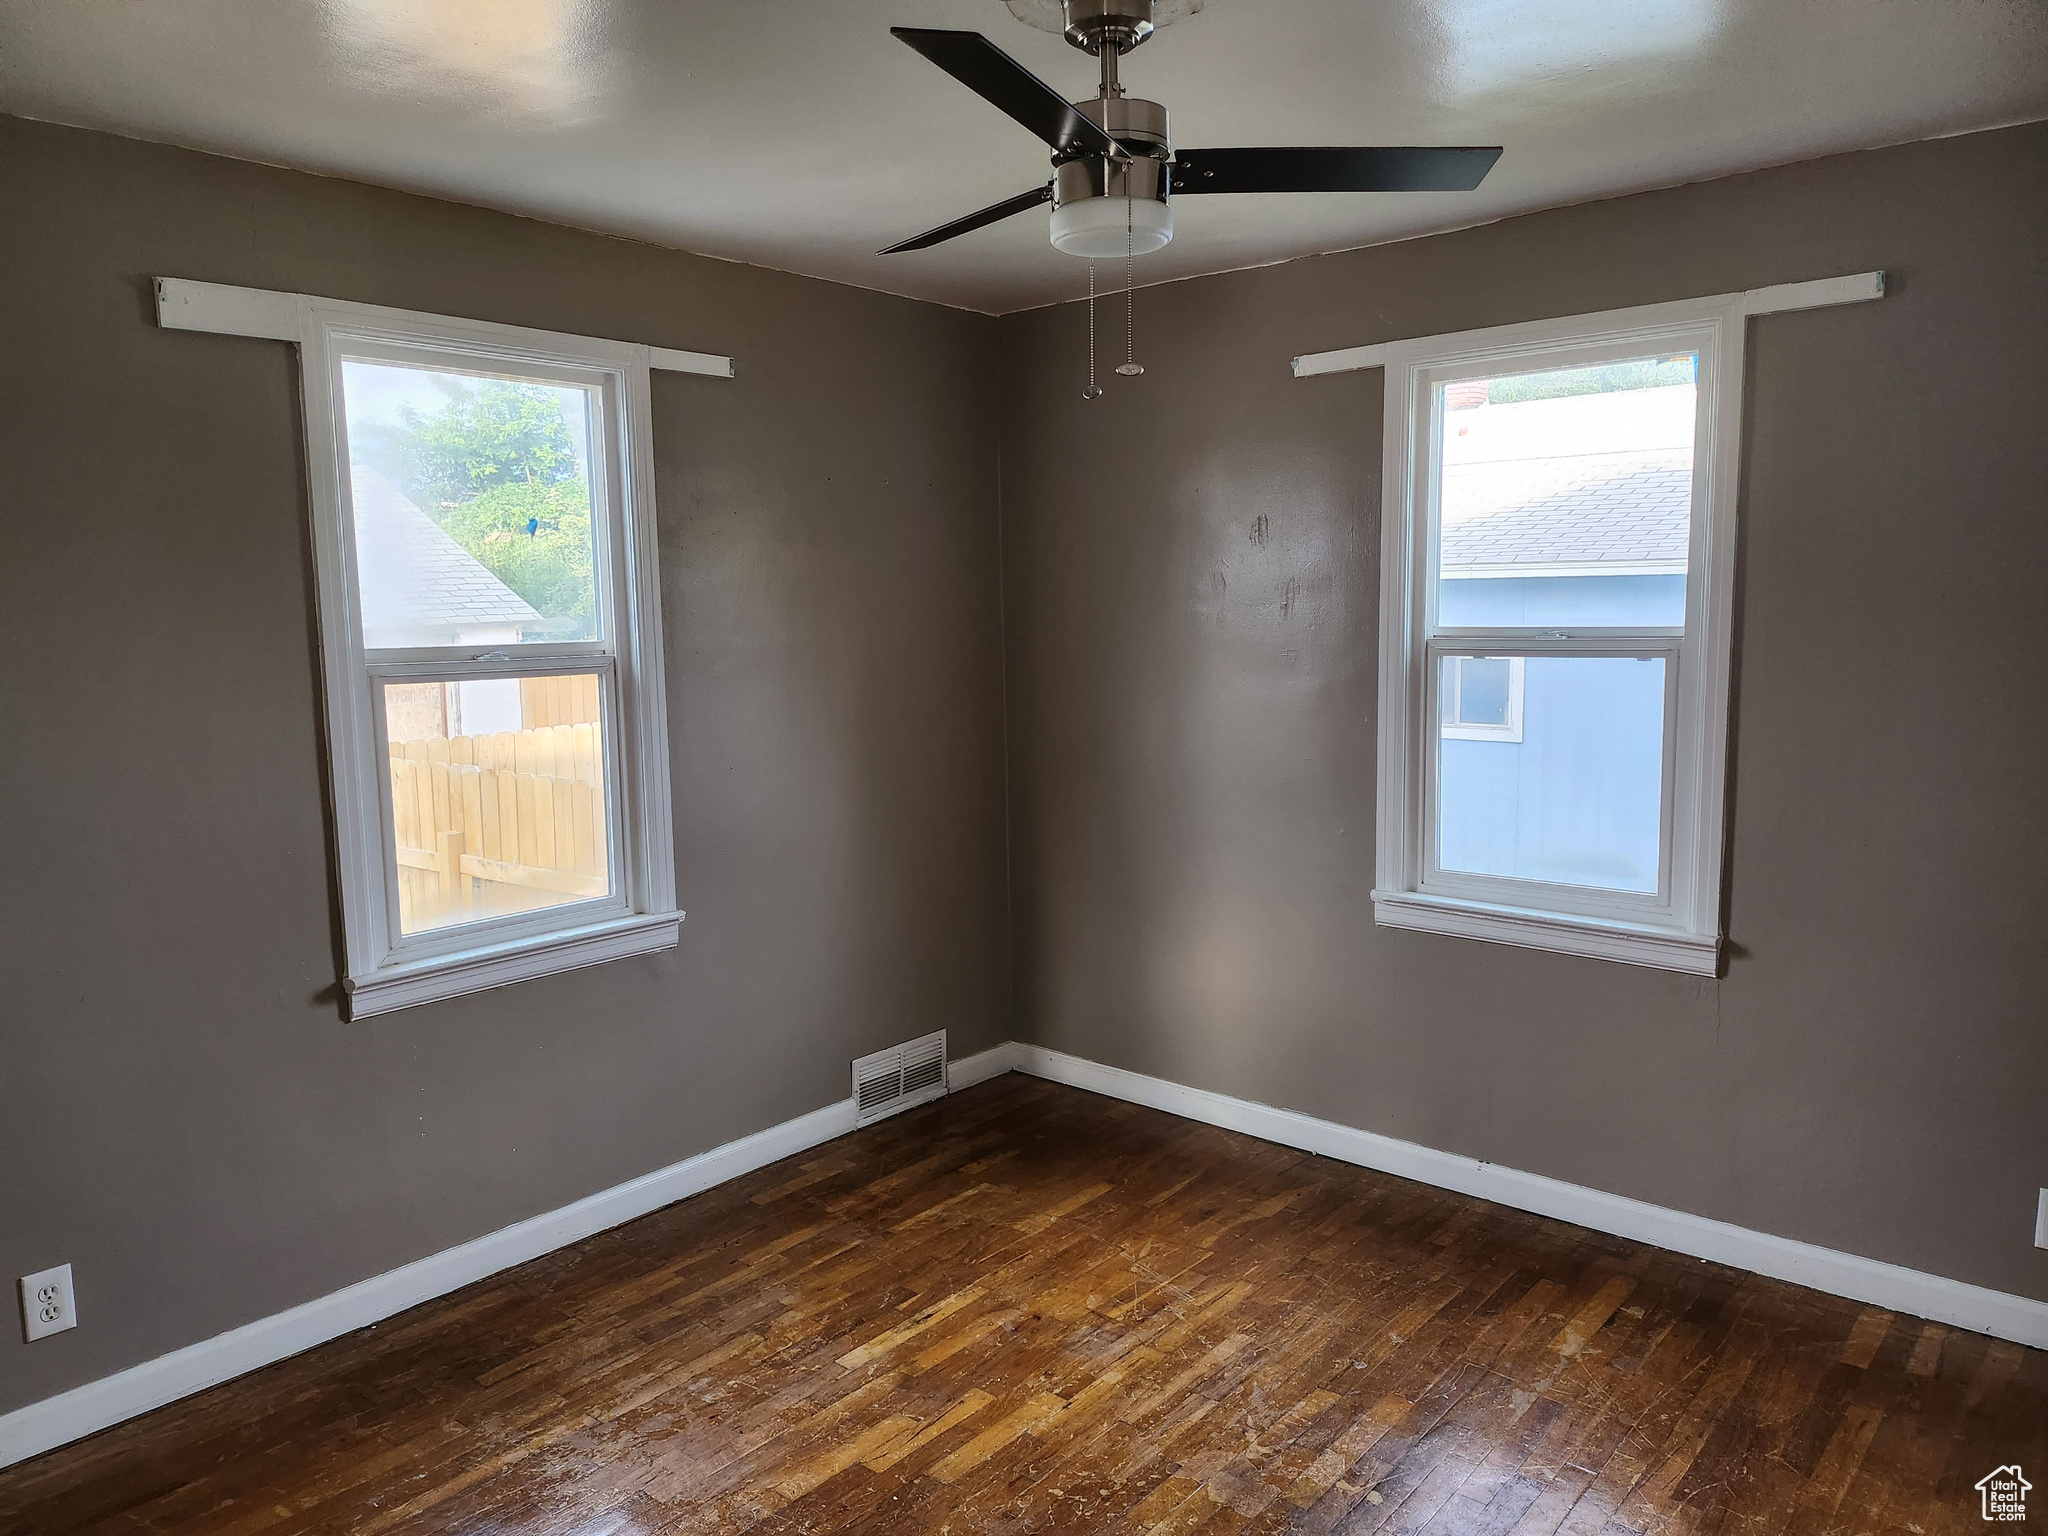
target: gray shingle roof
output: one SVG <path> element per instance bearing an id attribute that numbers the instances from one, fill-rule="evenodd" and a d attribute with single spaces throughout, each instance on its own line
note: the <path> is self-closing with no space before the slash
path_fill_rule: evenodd
<path id="1" fill-rule="evenodd" d="M 1529 566 L 1532 575 L 1553 566 L 1652 565 L 1682 570 L 1687 556 L 1692 484 L 1690 449 L 1660 449 L 1447 467 L 1443 482 L 1442 564 L 1445 571 L 1494 572 Z"/>
<path id="2" fill-rule="evenodd" d="M 424 512 L 377 471 L 359 464 L 351 465 L 357 557 L 364 627 L 374 646 L 378 630 L 445 630 L 453 640 L 455 631 L 484 626 L 536 623 L 541 615 L 459 545 Z"/>

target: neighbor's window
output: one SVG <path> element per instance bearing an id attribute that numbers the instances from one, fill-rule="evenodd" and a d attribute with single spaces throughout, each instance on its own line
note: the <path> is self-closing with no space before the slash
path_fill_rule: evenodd
<path id="1" fill-rule="evenodd" d="M 1658 326 L 1609 326 L 1599 317 L 1407 345 L 1389 370 L 1386 666 L 1383 670 L 1381 855 L 1376 907 L 1380 922 L 1707 972 L 1716 965 L 1726 643 L 1726 561 L 1732 535 L 1733 412 L 1721 391 L 1737 387 L 1741 320 L 1709 307 Z"/>
<path id="2" fill-rule="evenodd" d="M 1518 741 L 1522 740 L 1522 711 L 1525 670 L 1522 657 L 1446 656 L 1443 661 L 1440 700 L 1441 733 L 1446 739 Z"/>
<path id="3" fill-rule="evenodd" d="M 306 356 L 309 419 L 332 426 L 332 480 L 316 477 L 316 518 L 353 1013 L 361 1015 L 675 942 L 649 485 L 645 473 L 645 360 L 635 349 L 422 316 L 403 317 L 312 300 L 320 325 Z"/>

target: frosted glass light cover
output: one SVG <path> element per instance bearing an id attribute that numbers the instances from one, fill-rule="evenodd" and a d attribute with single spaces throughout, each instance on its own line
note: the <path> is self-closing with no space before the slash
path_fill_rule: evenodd
<path id="1" fill-rule="evenodd" d="M 1171 206 L 1149 199 L 1125 199 L 1118 197 L 1089 197 L 1055 209 L 1051 217 L 1051 239 L 1054 246 L 1067 254 L 1100 260 L 1132 254 L 1143 255 L 1163 248 L 1172 238 Z"/>

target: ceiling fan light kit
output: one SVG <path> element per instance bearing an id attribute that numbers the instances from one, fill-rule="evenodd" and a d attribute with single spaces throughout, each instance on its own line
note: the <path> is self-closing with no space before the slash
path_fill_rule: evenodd
<path id="1" fill-rule="evenodd" d="M 1054 163 L 1051 243 L 1067 254 L 1093 259 L 1146 254 L 1164 247 L 1172 238 L 1170 143 L 1166 108 L 1153 102 L 1116 94 L 1078 103 L 1075 108 L 1131 153 L 1122 159 L 1084 155 Z M 1114 59 L 1115 50 L 1105 48 L 1103 58 Z"/>

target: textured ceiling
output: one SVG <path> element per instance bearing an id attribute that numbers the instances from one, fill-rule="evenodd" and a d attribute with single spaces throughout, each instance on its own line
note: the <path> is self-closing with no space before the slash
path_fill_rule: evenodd
<path id="1" fill-rule="evenodd" d="M 1044 181 L 1047 156 L 1031 137 L 887 35 L 892 23 L 978 29 L 1071 96 L 1091 94 L 1095 64 L 996 0 L 0 0 L 0 110 L 476 202 L 706 253 L 995 312 L 1072 298 L 1085 288 L 1083 264 L 1050 248 L 1042 209 L 925 252 L 878 258 L 879 247 Z M 1851 149 L 2048 117 L 2048 3 L 2026 0 L 1206 0 L 1127 60 L 1125 84 L 1171 108 L 1175 141 L 1189 147 L 1297 143 L 1502 143 L 1507 154 L 1477 193 L 1188 197 L 1177 202 L 1174 243 L 1141 262 L 1140 282 L 1188 276 L 1451 228 L 1534 209 Z"/>

